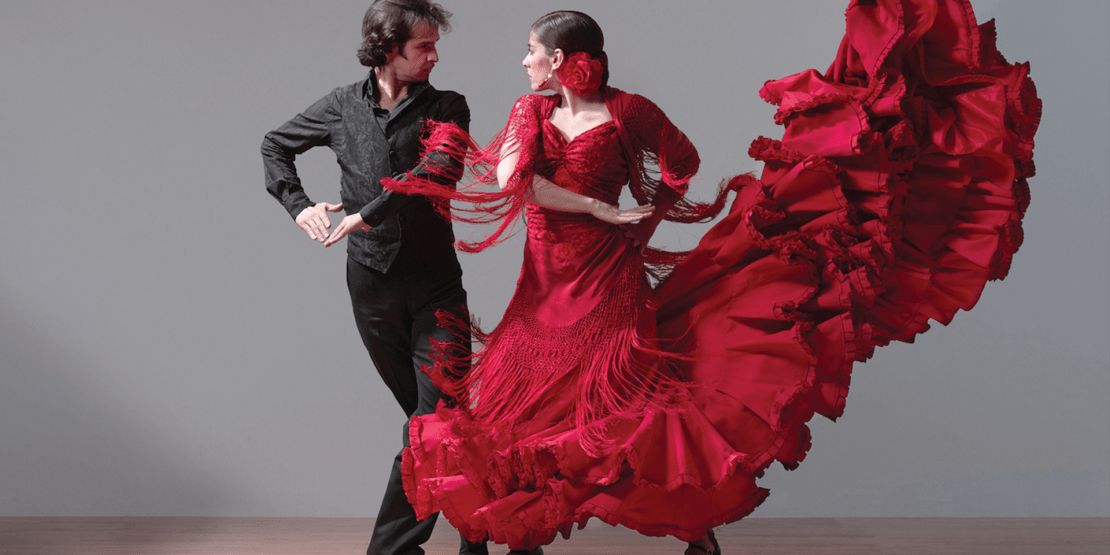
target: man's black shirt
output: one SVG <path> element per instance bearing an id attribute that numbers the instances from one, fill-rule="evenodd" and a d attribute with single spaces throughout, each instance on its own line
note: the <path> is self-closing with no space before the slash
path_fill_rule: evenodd
<path id="1" fill-rule="evenodd" d="M 402 179 L 409 169 L 417 176 L 429 177 L 425 168 L 440 165 L 446 161 L 422 161 L 420 155 L 423 123 L 427 120 L 451 122 L 468 131 L 470 113 L 464 97 L 452 91 L 440 91 L 425 83 L 410 86 L 409 94 L 390 111 L 383 110 L 374 98 L 376 76 L 372 70 L 367 79 L 335 90 L 265 137 L 262 146 L 267 191 L 280 201 L 294 218 L 304 209 L 314 204 L 304 191 L 294 165 L 294 157 L 316 146 L 328 146 L 335 153 L 341 169 L 341 199 L 348 215 L 358 211 L 364 222 L 373 227 L 369 232 L 355 231 L 348 236 L 348 253 L 355 260 L 380 272 L 386 272 L 397 262 L 424 272 L 461 274 L 454 248 L 451 224 L 436 213 L 431 203 L 422 195 L 407 195 L 385 191 L 380 181 L 387 177 Z"/>

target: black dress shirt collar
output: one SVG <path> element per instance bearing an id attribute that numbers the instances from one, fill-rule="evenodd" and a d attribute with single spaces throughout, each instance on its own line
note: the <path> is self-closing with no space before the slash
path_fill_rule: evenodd
<path id="1" fill-rule="evenodd" d="M 385 112 L 390 115 L 386 119 L 392 119 L 394 114 L 400 114 L 409 105 L 422 93 L 430 87 L 428 80 L 423 82 L 410 84 L 408 90 L 408 94 L 399 101 L 391 111 Z M 381 106 L 377 99 L 378 85 L 375 70 L 370 70 L 366 83 L 363 89 L 363 93 L 370 107 L 375 110 L 376 115 L 380 111 L 385 111 Z"/>

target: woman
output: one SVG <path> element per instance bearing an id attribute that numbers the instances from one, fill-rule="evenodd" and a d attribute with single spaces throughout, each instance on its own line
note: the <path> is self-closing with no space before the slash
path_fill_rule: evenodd
<path id="1" fill-rule="evenodd" d="M 472 361 L 442 356 L 432 374 L 459 402 L 412 421 L 404 464 L 406 491 L 419 516 L 439 510 L 472 541 L 486 536 L 515 550 L 535 549 L 593 517 L 650 535 L 671 535 L 690 543 L 686 554 L 720 554 L 711 527 L 740 519 L 767 496 L 754 482 L 774 460 L 794 469 L 810 446 L 806 422 L 816 413 L 835 419 L 842 411 L 853 361 L 868 359 L 874 347 L 923 332 L 930 317 L 946 324 L 957 309 L 972 307 L 986 280 L 1003 277 L 1019 242 L 1039 106 L 1025 66 L 1010 66 L 992 48 L 993 27 L 977 27 L 967 2 L 887 1 L 850 6 L 848 34 L 828 75 L 809 72 L 767 84 L 761 94 L 782 107 L 775 119 L 788 127 L 782 141 L 756 140 L 749 153 L 767 165 L 760 181 L 746 175 L 731 179 L 711 204 L 699 205 L 681 198 L 700 161 L 693 147 L 651 101 L 606 86 L 608 71 L 601 30 L 591 18 L 576 12 L 549 13 L 532 26 L 525 64 L 533 90 L 557 93 L 520 98 L 502 135 L 469 158 L 502 192 L 445 191 L 431 183 L 391 183 L 390 188 L 476 203 L 455 218 L 471 222 L 501 218 L 498 230 L 472 250 L 495 244 L 521 212 L 526 212 L 528 234 L 518 287 L 502 321 Z M 716 215 L 730 189 L 738 192 L 729 214 L 715 225 L 693 252 L 674 254 L 643 247 L 661 220 L 693 222 Z M 436 126 L 427 142 L 451 151 L 468 139 L 450 127 Z M 625 182 L 642 206 L 622 212 L 615 205 Z M 464 378 L 457 365 L 473 362 Z M 661 279 L 653 289 L 647 275 Z"/>

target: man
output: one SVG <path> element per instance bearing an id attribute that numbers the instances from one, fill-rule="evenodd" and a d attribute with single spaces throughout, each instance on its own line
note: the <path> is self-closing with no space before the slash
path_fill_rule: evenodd
<path id="1" fill-rule="evenodd" d="M 436 179 L 434 169 L 460 165 L 457 161 L 420 156 L 421 129 L 425 120 L 448 121 L 468 129 L 470 114 L 464 97 L 454 92 L 436 90 L 426 81 L 438 58 L 436 47 L 440 30 L 449 31 L 450 13 L 428 0 L 376 0 L 364 16 L 359 61 L 372 69 L 365 80 L 335 90 L 264 138 L 262 149 L 267 187 L 310 238 L 328 246 L 348 237 L 347 280 L 357 327 L 375 366 L 408 417 L 432 412 L 442 395 L 419 368 L 432 365 L 432 340 L 451 343 L 469 353 L 469 340 L 439 325 L 435 311 L 444 310 L 468 319 L 460 266 L 453 247 L 454 238 L 451 223 L 438 215 L 428 198 L 384 191 L 382 178 L 404 178 L 406 172 Z M 396 457 L 368 550 L 369 555 L 421 555 L 437 518 L 417 521 L 401 485 L 400 452 Z M 294 164 L 294 157 L 317 145 L 332 148 L 341 167 L 341 204 L 311 202 L 302 187 Z M 472 544 L 463 539 L 459 553 L 486 555 L 486 543 Z M 331 233 L 328 213 L 341 210 L 348 214 Z M 402 440 L 408 446 L 407 421 Z"/>

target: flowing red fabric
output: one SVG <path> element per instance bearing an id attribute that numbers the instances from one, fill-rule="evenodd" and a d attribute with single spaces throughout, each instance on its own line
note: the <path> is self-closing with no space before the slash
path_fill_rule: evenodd
<path id="1" fill-rule="evenodd" d="M 526 549 L 541 545 L 594 517 L 650 535 L 670 535 L 688 541 L 751 512 L 768 494 L 754 482 L 775 461 L 794 469 L 810 448 L 808 422 L 816 413 L 834 420 L 843 410 L 852 366 L 892 340 L 910 341 L 933 320 L 947 324 L 958 310 L 973 307 L 987 281 L 1003 278 L 1019 245 L 1040 106 L 1025 64 L 1011 65 L 995 50 L 993 24 L 978 25 L 967 1 L 881 0 L 849 4 L 846 35 L 833 64 L 824 75 L 812 70 L 766 84 L 760 95 L 780 107 L 775 119 L 785 127 L 782 140 L 756 139 L 748 154 L 766 164 L 761 179 L 738 175 L 726 187 L 738 191 L 729 211 L 654 289 L 647 282 L 646 258 L 615 228 L 584 217 L 530 207 L 519 189 L 489 196 L 500 217 L 528 212 L 525 262 L 512 303 L 461 382 L 459 405 L 413 420 L 403 462 L 406 493 L 420 517 L 440 510 L 464 535 Z M 663 183 L 685 183 L 696 163 L 675 132 L 631 126 L 623 117 L 567 141 L 546 120 L 552 101 L 528 97 L 517 104 L 506 133 L 529 152 L 514 184 L 530 183 L 533 171 L 579 193 L 611 200 L 627 178 L 635 189 L 641 167 L 663 167 Z"/>

